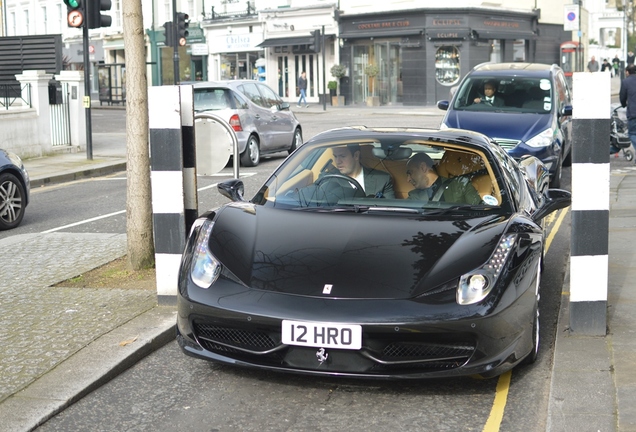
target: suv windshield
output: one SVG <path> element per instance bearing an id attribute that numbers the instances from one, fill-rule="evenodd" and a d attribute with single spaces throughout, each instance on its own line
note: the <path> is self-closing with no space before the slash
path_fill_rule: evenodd
<path id="1" fill-rule="evenodd" d="M 546 78 L 534 77 L 518 77 L 514 76 L 508 77 L 483 77 L 472 77 L 465 80 L 459 89 L 455 98 L 453 108 L 457 110 L 474 111 L 493 111 L 523 113 L 546 113 L 552 111 L 553 101 L 553 88 L 550 80 Z"/>

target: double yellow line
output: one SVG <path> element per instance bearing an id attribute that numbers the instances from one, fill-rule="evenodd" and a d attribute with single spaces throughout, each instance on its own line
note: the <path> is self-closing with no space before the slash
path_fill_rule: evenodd
<path id="1" fill-rule="evenodd" d="M 487 421 L 482 432 L 498 432 L 502 421 L 509 391 L 512 374 L 512 369 L 499 376 L 496 388 L 495 398 Z M 546 255 L 553 240 L 556 235 L 565 216 L 569 210 L 568 207 L 546 217 L 546 224 L 550 225 L 556 219 L 556 221 L 552 227 L 546 240 L 545 247 L 545 253 Z"/>

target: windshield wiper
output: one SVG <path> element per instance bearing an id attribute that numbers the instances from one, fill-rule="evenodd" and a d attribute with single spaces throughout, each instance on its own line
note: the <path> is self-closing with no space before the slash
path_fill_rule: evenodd
<path id="1" fill-rule="evenodd" d="M 483 205 L 482 203 L 478 205 L 457 205 L 445 208 L 443 208 L 428 212 L 425 213 L 428 215 L 438 215 L 450 213 L 458 211 L 482 211 L 491 209 L 495 208 L 493 206 Z"/>

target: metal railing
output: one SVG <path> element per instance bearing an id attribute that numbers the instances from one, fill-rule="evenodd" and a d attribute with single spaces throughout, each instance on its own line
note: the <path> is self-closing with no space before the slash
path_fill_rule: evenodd
<path id="1" fill-rule="evenodd" d="M 20 105 L 20 107 L 24 107 L 25 105 L 30 108 L 31 106 L 31 88 L 29 83 L 23 84 L 17 83 L 13 83 L 9 84 L 0 84 L 0 106 L 1 106 L 8 110 L 13 105 Z M 27 99 L 24 99 L 23 94 L 26 94 Z M 24 92 L 25 88 L 27 92 Z"/>
<path id="2" fill-rule="evenodd" d="M 239 10 L 232 12 L 224 12 L 220 13 L 216 12 L 214 6 L 211 7 L 210 13 L 203 12 L 203 19 L 208 20 L 222 19 L 233 18 L 243 18 L 255 16 L 257 15 L 256 10 L 253 3 L 247 0 L 245 10 Z"/>

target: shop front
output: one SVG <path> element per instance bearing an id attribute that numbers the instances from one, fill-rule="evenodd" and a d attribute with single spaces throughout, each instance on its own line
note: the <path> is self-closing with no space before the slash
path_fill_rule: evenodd
<path id="1" fill-rule="evenodd" d="M 387 14 L 378 14 L 341 18 L 340 25 L 341 50 L 340 54 L 341 62 L 350 67 L 349 74 L 342 82 L 342 91 L 353 104 L 371 104 L 389 105 L 397 104 L 410 105 L 434 105 L 437 100 L 449 98 L 451 90 L 470 69 L 480 63 L 509 61 L 513 62 L 534 61 L 534 43 L 538 37 L 536 29 L 538 16 L 534 13 L 502 13 L 471 8 L 450 13 L 446 10 L 421 9 Z"/>

